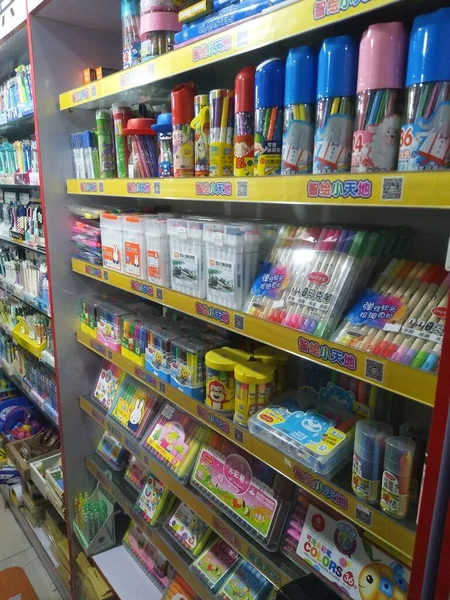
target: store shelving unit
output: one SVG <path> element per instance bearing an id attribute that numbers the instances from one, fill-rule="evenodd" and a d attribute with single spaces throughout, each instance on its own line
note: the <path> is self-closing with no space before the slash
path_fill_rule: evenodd
<path id="1" fill-rule="evenodd" d="M 326 36 L 347 33 L 360 34 L 371 21 L 408 20 L 445 2 L 437 0 L 424 4 L 419 0 L 366 0 L 339 3 L 336 14 L 321 14 L 321 1 L 305 0 L 272 9 L 255 18 L 126 71 L 122 71 L 90 84 L 77 87 L 83 69 L 98 64 L 121 68 L 120 0 L 76 0 L 28 0 L 27 22 L 1 46 L 17 53 L 27 37 L 33 72 L 34 111 L 40 166 L 40 191 L 45 221 L 57 382 L 72 579 L 72 598 L 81 600 L 76 561 L 80 547 L 71 529 L 74 497 L 100 481 L 126 514 L 136 521 L 202 599 L 212 600 L 212 595 L 189 568 L 186 559 L 163 533 L 149 528 L 134 510 L 135 495 L 119 474 L 115 475 L 95 452 L 99 436 L 106 428 L 181 498 L 276 585 L 285 584 L 300 573 L 290 562 L 266 551 L 188 486 L 183 486 L 154 461 L 89 398 L 101 358 L 106 358 L 202 423 L 258 457 L 313 496 L 319 506 L 326 506 L 360 527 L 366 537 L 412 568 L 409 600 L 422 600 L 422 585 L 436 575 L 436 566 L 429 565 L 434 500 L 437 493 L 448 408 L 450 374 L 442 368 L 439 376 L 414 369 L 172 291 L 70 257 L 70 228 L 67 207 L 69 203 L 99 206 L 112 203 L 169 208 L 174 212 L 220 214 L 238 218 L 256 217 L 279 222 L 369 223 L 374 226 L 412 226 L 420 231 L 412 254 L 442 261 L 448 241 L 436 233 L 449 229 L 450 173 L 395 173 L 360 175 L 253 178 L 134 180 L 74 180 L 69 133 L 93 127 L 95 108 L 109 108 L 114 101 L 132 103 L 165 97 L 175 83 L 192 78 L 201 90 L 232 85 L 235 73 L 245 64 L 257 64 L 275 52 L 285 56 L 287 48 L 309 42 L 317 46 Z M 165 383 L 77 329 L 78 301 L 83 294 L 98 291 L 113 293 L 115 288 L 221 327 L 407 397 L 434 413 L 422 503 L 417 528 L 413 518 L 395 522 L 380 510 L 356 499 L 343 479 L 325 480 L 229 421 Z M 125 559 L 122 547 L 95 557 L 98 567 L 122 600 L 132 600 L 118 566 Z M 1 126 L 0 132 L 25 131 L 33 123 L 30 116 Z M 450 359 L 450 336 L 446 330 L 441 364 Z M 368 366 L 367 359 L 377 362 L 376 375 Z M 32 189 L 37 186 L 12 185 L 8 189 Z M 18 240 L 5 240 L 23 246 Z"/>

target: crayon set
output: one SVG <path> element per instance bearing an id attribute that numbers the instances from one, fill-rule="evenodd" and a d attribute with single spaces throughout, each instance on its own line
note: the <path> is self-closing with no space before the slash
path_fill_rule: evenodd
<path id="1" fill-rule="evenodd" d="M 293 484 L 263 463 L 218 434 L 211 433 L 200 451 L 191 478 L 192 485 L 260 543 L 271 552 L 277 550 L 294 488 Z"/>
<path id="2" fill-rule="evenodd" d="M 148 475 L 134 507 L 136 511 L 146 522 L 149 526 L 154 527 L 158 526 L 166 517 L 170 511 L 176 499 L 174 495 L 164 483 L 156 478 L 151 474 Z"/>
<path id="3" fill-rule="evenodd" d="M 194 512 L 185 503 L 179 503 L 168 517 L 164 524 L 164 529 L 194 560 L 204 549 L 206 545 L 214 534 L 213 530 Z"/>
<path id="4" fill-rule="evenodd" d="M 274 365 L 270 364 L 265 364 L 256 361 L 252 362 L 241 363 L 237 365 L 234 372 L 235 382 L 235 403 L 234 422 L 247 428 L 249 418 L 269 403 L 273 394 L 273 385 L 276 369 Z"/>
<path id="5" fill-rule="evenodd" d="M 333 338 L 340 343 L 427 371 L 437 372 L 441 352 L 450 285 L 450 276 L 441 265 L 424 262 L 415 262 L 397 258 L 393 258 L 376 280 L 364 293 L 345 318 L 344 322 Z"/>

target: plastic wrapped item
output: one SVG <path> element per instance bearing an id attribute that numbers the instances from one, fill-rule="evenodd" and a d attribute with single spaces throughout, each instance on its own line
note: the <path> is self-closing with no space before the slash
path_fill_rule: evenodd
<path id="1" fill-rule="evenodd" d="M 227 577 L 217 593 L 217 600 L 233 600 L 244 597 L 248 600 L 261 600 L 266 598 L 271 586 L 270 582 L 248 561 L 241 559 L 230 574 Z"/>
<path id="2" fill-rule="evenodd" d="M 97 333 L 97 339 L 114 351 L 120 353 L 121 348 L 122 322 L 123 317 L 130 315 L 132 311 L 120 307 L 104 300 L 99 300 L 96 305 Z"/>
<path id="3" fill-rule="evenodd" d="M 146 266 L 147 270 L 146 279 L 152 283 L 165 287 L 170 287 L 170 249 L 167 225 L 168 219 L 164 216 L 147 218 L 145 222 L 146 256 Z"/>
<path id="4" fill-rule="evenodd" d="M 205 222 L 201 220 L 191 219 L 168 219 L 167 224 L 167 228 L 170 240 L 170 261 L 171 287 L 173 290 L 199 298 L 205 298 L 206 293 L 205 274 L 205 250 L 203 240 L 203 231 Z"/>
<path id="5" fill-rule="evenodd" d="M 175 33 L 181 30 L 181 25 L 178 21 L 178 17 L 177 13 L 169 12 L 153 12 L 145 15 L 141 17 L 140 34 L 142 63 L 144 62 L 173 50 L 174 45 Z"/>
<path id="6" fill-rule="evenodd" d="M 275 367 L 275 373 L 272 392 L 275 397 L 287 390 L 287 366 L 290 358 L 289 354 L 271 346 L 263 346 L 258 348 L 254 352 L 254 359 L 264 364 Z"/>
<path id="7" fill-rule="evenodd" d="M 124 469 L 128 455 L 127 450 L 111 435 L 107 432 L 105 432 L 102 437 L 97 448 L 97 452 L 108 464 L 114 471 L 120 471 Z"/>
<path id="8" fill-rule="evenodd" d="M 158 395 L 132 377 L 127 375 L 123 381 L 117 393 L 114 401 L 108 414 L 125 429 L 140 440 L 144 430 L 155 413 L 159 399 Z"/>
<path id="9" fill-rule="evenodd" d="M 204 401 L 206 392 L 206 380 L 205 355 L 210 349 L 218 347 L 223 344 L 223 340 L 217 336 L 199 333 L 196 335 L 188 335 L 174 339 L 171 344 L 172 352 L 172 359 L 170 371 L 170 383 L 184 393 L 200 401 Z"/>
<path id="10" fill-rule="evenodd" d="M 102 363 L 100 371 L 95 385 L 91 395 L 92 399 L 99 403 L 103 407 L 108 411 L 125 376 L 125 374 L 119 367 L 108 361 L 104 360 Z"/>
<path id="11" fill-rule="evenodd" d="M 282 552 L 302 569 L 306 562 L 326 579 L 338 587 L 340 592 L 355 600 L 389 597 L 403 600 L 407 600 L 410 571 L 400 563 L 394 560 L 363 537 L 352 523 L 341 518 L 337 521 L 310 502 L 303 493 L 299 493 L 288 521 L 282 545 Z"/>
<path id="12" fill-rule="evenodd" d="M 122 355 L 136 364 L 143 367 L 145 362 L 145 356 L 148 339 L 148 333 L 153 324 L 153 320 L 147 319 L 143 319 L 133 316 L 122 318 Z"/>
<path id="13" fill-rule="evenodd" d="M 135 118 L 128 121 L 126 129 L 123 129 L 123 135 L 127 137 L 127 141 L 130 152 L 128 167 L 128 178 L 157 178 L 159 172 L 156 133 L 151 126 L 156 123 L 155 119 L 143 118 Z"/>
<path id="14" fill-rule="evenodd" d="M 401 519 L 407 516 L 409 507 L 412 471 L 415 449 L 415 442 L 411 437 L 393 436 L 386 439 L 384 458 L 384 467 L 381 485 L 381 494 L 380 505 L 382 510 L 394 518 Z"/>
<path id="15" fill-rule="evenodd" d="M 239 560 L 239 554 L 224 541 L 220 539 L 217 539 L 212 541 L 208 548 L 197 558 L 191 566 L 192 571 L 198 575 L 214 593 L 219 589 L 226 577 Z"/>
<path id="16" fill-rule="evenodd" d="M 97 316 L 96 311 L 97 301 L 102 299 L 100 296 L 94 295 L 92 296 L 85 296 L 80 299 L 80 328 L 82 332 L 87 334 L 94 338 L 97 338 Z"/>
<path id="17" fill-rule="evenodd" d="M 409 421 L 402 424 L 399 429 L 399 435 L 409 437 L 413 439 L 415 443 L 415 449 L 413 461 L 410 488 L 410 503 L 418 503 L 419 497 L 420 483 L 422 479 L 428 438 L 428 429 L 426 425 L 418 421 Z"/>
<path id="18" fill-rule="evenodd" d="M 163 521 L 172 507 L 176 498 L 170 491 L 167 485 L 150 474 L 149 474 L 141 492 L 137 500 L 134 508 L 139 513 L 149 526 L 155 527 Z"/>
<path id="19" fill-rule="evenodd" d="M 258 224 L 240 223 L 207 222 L 204 226 L 203 237 L 205 245 L 206 283 L 206 294 L 207 300 L 236 310 L 241 310 L 257 271 L 259 246 L 261 237 L 261 228 Z"/>
<path id="20" fill-rule="evenodd" d="M 292 483 L 280 476 L 271 468 L 217 434 L 212 434 L 202 447 L 198 456 L 191 478 L 191 484 L 269 551 L 277 551 L 294 487 Z"/>
<path id="21" fill-rule="evenodd" d="M 235 405 L 235 378 L 234 374 L 235 368 L 238 364 L 249 361 L 253 356 L 249 353 L 241 350 L 225 347 L 215 350 L 211 350 L 205 355 L 206 373 L 206 384 L 207 388 L 206 393 L 205 404 L 217 411 L 230 416 L 234 415 Z"/>
<path id="22" fill-rule="evenodd" d="M 124 479 L 137 491 L 140 493 L 147 479 L 148 475 L 148 468 L 140 464 L 138 460 L 135 456 L 131 456 L 131 458 L 124 475 Z"/>
<path id="23" fill-rule="evenodd" d="M 100 216 L 103 211 L 91 211 L 88 209 L 78 211 L 77 207 L 69 206 L 69 209 L 73 216 L 71 227 L 72 234 L 71 238 L 74 243 L 72 251 L 72 256 L 93 264 L 102 265 L 102 249 L 100 223 Z M 36 227 L 33 223 L 33 237 L 30 236 L 30 240 L 35 239 L 37 246 L 41 245 L 40 239 L 42 233 L 38 230 L 36 233 Z M 1 224 L 0 226 L 0 236 L 1 234 Z"/>
<path id="24" fill-rule="evenodd" d="M 113 133 L 113 126 L 111 112 L 107 109 L 100 109 L 96 111 L 97 134 L 99 157 L 99 173 L 101 179 L 111 178 L 115 176 L 114 148 Z"/>
<path id="25" fill-rule="evenodd" d="M 209 156 L 210 134 L 210 112 L 208 95 L 202 94 L 194 97 L 194 118 L 191 124 L 194 130 L 195 156 L 195 163 L 194 165 L 195 177 L 200 177 L 209 176 Z"/>
<path id="26" fill-rule="evenodd" d="M 210 91 L 210 143 L 209 166 L 209 177 L 216 177 L 231 176 L 233 173 L 233 150 L 232 146 L 233 138 L 234 108 L 234 89 L 218 89 Z"/>
<path id="27" fill-rule="evenodd" d="M 172 341 L 179 336 L 180 331 L 178 327 L 167 318 L 161 318 L 149 324 L 147 335 L 147 346 L 145 352 L 145 366 L 147 370 L 166 382 L 170 382 L 170 378 L 172 358 Z"/>
<path id="28" fill-rule="evenodd" d="M 182 482 L 187 481 L 202 443 L 206 437 L 207 429 L 168 402 L 162 408 L 144 436 L 141 446 L 150 453 L 155 461 L 156 460 Z"/>
<path id="29" fill-rule="evenodd" d="M 120 178 L 126 178 L 127 176 L 129 156 L 129 150 L 122 132 L 127 126 L 128 121 L 132 118 L 132 110 L 130 106 L 126 105 L 122 106 L 116 103 L 112 105 L 112 112 L 114 124 L 115 151 L 117 176 Z"/>
<path id="30" fill-rule="evenodd" d="M 173 144 L 174 164 L 174 177 L 194 177 L 194 130 L 191 125 L 194 118 L 194 97 L 196 94 L 195 85 L 191 82 L 184 84 L 177 84 L 171 93 L 171 106 L 173 129 L 172 140 Z"/>
<path id="31" fill-rule="evenodd" d="M 239 363 L 235 369 L 235 408 L 234 421 L 240 425 L 247 426 L 249 418 L 270 402 L 272 393 L 275 370 L 273 366 L 255 362 Z"/>
<path id="32" fill-rule="evenodd" d="M 123 539 L 123 545 L 131 554 L 142 568 L 147 572 L 149 576 L 157 582 L 162 589 L 165 589 L 169 583 L 171 572 L 170 564 L 166 558 L 137 526 L 135 523 L 131 522 Z"/>
<path id="33" fill-rule="evenodd" d="M 146 263 L 145 225 L 146 217 L 138 215 L 124 215 L 122 222 L 124 273 L 128 275 L 142 279 L 145 279 Z"/>
<path id="34" fill-rule="evenodd" d="M 121 0 L 122 39 L 123 57 L 123 69 L 127 69 L 140 63 L 141 59 L 140 36 L 140 0 Z"/>
<path id="35" fill-rule="evenodd" d="M 250 432 L 271 445 L 276 447 L 287 455 L 294 458 L 315 472 L 330 479 L 350 461 L 352 456 L 356 417 L 334 405 L 316 401 L 314 394 L 307 392 L 297 392 L 290 390 L 283 394 L 273 403 L 251 418 L 248 425 Z"/>
<path id="36" fill-rule="evenodd" d="M 196 600 L 198 597 L 195 591 L 187 584 L 182 576 L 176 573 L 169 584 L 165 593 L 162 600 Z"/>
<path id="37" fill-rule="evenodd" d="M 254 160 L 255 108 L 255 66 L 245 66 L 237 75 L 235 79 L 235 116 L 233 145 L 234 151 L 234 176 L 239 177 L 244 177 L 253 176 L 254 172 Z"/>
<path id="38" fill-rule="evenodd" d="M 124 272 L 123 245 L 123 216 L 110 213 L 103 213 L 100 217 L 100 222 L 102 247 L 103 267 L 120 272 Z"/>
<path id="39" fill-rule="evenodd" d="M 172 538 L 176 540 L 189 555 L 193 560 L 202 552 L 214 533 L 212 529 L 194 512 L 185 503 L 179 503 L 164 523 L 164 528 Z"/>

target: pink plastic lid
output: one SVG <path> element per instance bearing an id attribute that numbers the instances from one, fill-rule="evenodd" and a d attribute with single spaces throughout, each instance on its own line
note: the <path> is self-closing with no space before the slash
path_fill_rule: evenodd
<path id="1" fill-rule="evenodd" d="M 178 14 L 173 12 L 155 12 L 153 13 L 148 13 L 141 16 L 140 27 L 140 33 L 141 37 L 150 32 L 159 31 L 170 31 L 177 32 L 181 31 L 182 24 L 178 20 Z"/>
<path id="2" fill-rule="evenodd" d="M 364 33 L 361 40 L 359 54 L 359 62 L 357 88 L 357 93 L 365 90 L 376 89 L 399 89 L 404 88 L 407 45 L 407 35 L 402 22 L 391 22 L 371 25 Z"/>

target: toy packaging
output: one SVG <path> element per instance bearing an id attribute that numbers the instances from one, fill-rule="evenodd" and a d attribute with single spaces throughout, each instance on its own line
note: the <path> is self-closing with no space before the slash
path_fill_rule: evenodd
<path id="1" fill-rule="evenodd" d="M 343 520 L 337 521 L 311 504 L 303 494 L 299 494 L 288 523 L 282 547 L 282 552 L 301 567 L 305 561 L 323 576 L 354 600 L 371 600 L 385 598 L 400 600 L 407 600 L 410 573 L 408 569 L 360 536 L 353 524 Z"/>
<path id="2" fill-rule="evenodd" d="M 356 418 L 348 412 L 330 403 L 315 401 L 314 394 L 289 390 L 274 402 L 249 420 L 249 430 L 253 434 L 279 449 L 289 456 L 298 460 L 317 473 L 331 479 L 351 458 L 352 454 Z"/>
<path id="3" fill-rule="evenodd" d="M 170 491 L 168 486 L 150 474 L 147 479 L 139 496 L 135 505 L 135 509 L 143 518 L 149 526 L 157 526 L 171 508 L 175 500 L 175 496 Z"/>
<path id="4" fill-rule="evenodd" d="M 192 558 L 196 558 L 203 550 L 213 534 L 213 530 L 195 513 L 184 503 L 179 503 L 164 524 L 165 529 L 183 548 Z"/>
<path id="5" fill-rule="evenodd" d="M 103 360 L 101 368 L 91 397 L 107 410 L 109 410 L 119 387 L 124 379 L 125 373 L 118 367 L 109 361 Z"/>
<path id="6" fill-rule="evenodd" d="M 251 564 L 242 558 L 233 571 L 227 578 L 217 593 L 217 598 L 221 600 L 234 600 L 237 598 L 244 598 L 247 600 L 261 600 L 266 597 L 270 589 L 271 585 L 269 581 Z"/>
<path id="7" fill-rule="evenodd" d="M 119 471 L 124 469 L 128 455 L 128 453 L 118 441 L 111 435 L 107 432 L 105 432 L 102 437 L 97 448 L 97 452 L 109 465 L 114 470 Z"/>
<path id="8" fill-rule="evenodd" d="M 153 392 L 146 386 L 140 383 L 128 374 L 123 381 L 118 391 L 108 414 L 117 422 L 139 440 L 145 428 L 155 413 L 159 399 L 158 395 Z"/>
<path id="9" fill-rule="evenodd" d="M 123 539 L 123 545 L 132 555 L 135 559 L 153 579 L 165 590 L 169 582 L 169 577 L 171 569 L 169 562 L 164 556 L 156 547 L 134 523 L 130 522 L 128 529 Z"/>
<path id="10" fill-rule="evenodd" d="M 191 484 L 229 516 L 234 521 L 269 551 L 277 550 L 294 488 L 293 484 L 279 475 L 272 469 L 219 435 L 212 433 L 208 442 L 204 444 L 198 456 L 191 479 Z"/>
<path id="11" fill-rule="evenodd" d="M 142 445 L 153 457 L 182 482 L 188 481 L 193 465 L 206 434 L 206 429 L 173 405 L 166 403 L 150 426 L 143 439 Z"/>
<path id="12" fill-rule="evenodd" d="M 131 456 L 130 461 L 124 475 L 124 478 L 136 491 L 141 492 L 147 478 L 148 474 L 148 468 L 140 464 L 135 456 Z"/>
<path id="13" fill-rule="evenodd" d="M 220 538 L 212 541 L 208 548 L 197 558 L 191 566 L 191 569 L 206 583 L 213 593 L 218 590 L 227 575 L 239 560 L 239 554 Z"/>

